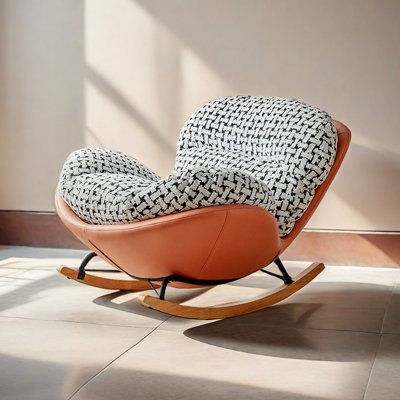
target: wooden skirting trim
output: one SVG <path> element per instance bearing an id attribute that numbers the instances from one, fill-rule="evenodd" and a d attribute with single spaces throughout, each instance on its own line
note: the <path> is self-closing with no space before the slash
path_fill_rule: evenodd
<path id="1" fill-rule="evenodd" d="M 23 211 L 0 211 L 0 245 L 9 245 L 58 248 L 67 248 L 82 249 L 86 248 L 62 223 L 58 216 L 54 213 L 27 212 Z"/>
<path id="2" fill-rule="evenodd" d="M 400 267 L 400 233 L 392 233 L 316 231 L 307 230 L 302 232 L 287 250 L 282 255 L 282 260 L 303 261 L 316 261 L 325 263 L 329 265 L 352 265 L 386 267 Z M 0 245 L 12 245 L 42 247 L 65 248 L 81 249 L 86 248 L 64 226 L 55 213 L 24 212 L 18 211 L 0 211 Z"/>
<path id="3" fill-rule="evenodd" d="M 383 267 L 400 267 L 400 233 L 346 232 L 324 231 L 320 231 L 304 230 L 282 255 L 282 259 L 294 261 L 317 261 L 332 265 L 353 265 Z"/>

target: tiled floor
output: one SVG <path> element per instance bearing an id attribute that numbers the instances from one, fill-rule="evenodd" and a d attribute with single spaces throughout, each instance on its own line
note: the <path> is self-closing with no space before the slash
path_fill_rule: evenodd
<path id="1" fill-rule="evenodd" d="M 329 267 L 312 283 L 295 295 L 278 305 L 250 315 L 219 321 L 198 321 L 173 318 L 143 307 L 135 301 L 136 294 L 112 292 L 81 285 L 65 279 L 54 271 L 58 264 L 77 265 L 84 252 L 14 247 L 0 247 L 0 400 L 44 400 L 71 399 L 75 400 L 170 399 L 247 399 L 364 399 L 371 400 L 400 398 L 400 269 L 345 267 Z M 277 282 L 263 274 L 255 274 L 243 280 L 210 290 L 190 291 L 198 296 L 192 302 L 213 304 L 217 301 L 255 296 Z M 307 265 L 289 262 L 288 268 L 294 275 Z M 167 292 L 171 296 L 178 296 L 178 290 Z"/>

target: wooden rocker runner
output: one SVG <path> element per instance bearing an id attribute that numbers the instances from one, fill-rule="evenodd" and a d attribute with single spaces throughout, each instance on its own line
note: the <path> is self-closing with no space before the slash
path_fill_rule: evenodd
<path id="1" fill-rule="evenodd" d="M 210 103 L 192 116 L 182 131 L 179 141 L 175 173 L 163 180 L 138 161 L 122 154 L 105 150 L 85 149 L 72 153 L 64 166 L 55 200 L 57 212 L 64 224 L 91 250 L 77 270 L 63 265 L 58 269 L 61 274 L 78 282 L 105 289 L 136 291 L 153 289 L 157 295 L 142 294 L 138 300 L 145 306 L 168 314 L 186 318 L 209 319 L 229 318 L 263 309 L 284 300 L 312 281 L 324 268 L 323 263 L 313 263 L 296 277 L 290 276 L 279 257 L 298 235 L 316 209 L 338 171 L 350 142 L 350 130 L 320 110 L 293 100 L 249 96 L 223 99 Z M 282 280 L 283 284 L 261 297 L 242 303 L 203 307 L 197 307 L 166 301 L 167 287 L 188 288 L 225 284 L 251 274 L 259 270 Z M 123 272 L 133 279 L 116 279 L 92 274 L 87 265 L 96 254 L 116 269 L 105 271 L 111 276 L 115 272 Z M 266 269 L 273 261 L 279 269 L 279 274 Z"/>

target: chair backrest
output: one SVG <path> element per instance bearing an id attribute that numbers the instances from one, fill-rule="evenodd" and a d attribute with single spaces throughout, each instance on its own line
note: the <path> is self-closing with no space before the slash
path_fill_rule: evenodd
<path id="1" fill-rule="evenodd" d="M 349 147 L 351 139 L 351 133 L 348 127 L 338 121 L 332 120 L 337 130 L 338 138 L 336 156 L 328 175 L 322 184 L 318 186 L 310 203 L 303 215 L 298 219 L 289 234 L 282 238 L 281 243 L 281 249 L 280 253 L 284 252 L 305 226 L 313 214 L 333 181 L 341 165 Z"/>
<path id="2" fill-rule="evenodd" d="M 288 234 L 294 226 L 296 220 L 302 216 L 311 201 L 317 187 L 323 183 L 329 172 L 335 159 L 337 142 L 337 132 L 330 116 L 324 111 L 296 100 L 273 97 L 244 96 L 222 98 L 208 103 L 192 115 L 183 128 L 179 140 L 175 171 L 179 171 L 197 168 L 239 170 L 265 182 L 273 194 L 277 208 L 276 216 L 282 236 Z"/>

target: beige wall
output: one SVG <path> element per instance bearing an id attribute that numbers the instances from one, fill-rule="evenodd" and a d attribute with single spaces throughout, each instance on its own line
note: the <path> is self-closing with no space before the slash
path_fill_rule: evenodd
<path id="1" fill-rule="evenodd" d="M 190 113 L 210 99 L 233 94 L 277 95 L 298 98 L 325 109 L 353 130 L 352 146 L 339 176 L 309 226 L 313 228 L 371 230 L 400 230 L 399 202 L 400 198 L 400 23 L 400 1 L 279 0 L 273 1 L 221 0 L 119 0 L 53 1 L 0 1 L 5 26 L 1 20 L 1 57 L 0 78 L 1 188 L 0 209 L 50 210 L 58 169 L 69 151 L 84 144 L 108 147 L 124 151 L 140 159 L 165 176 L 172 170 L 178 131 Z"/>

